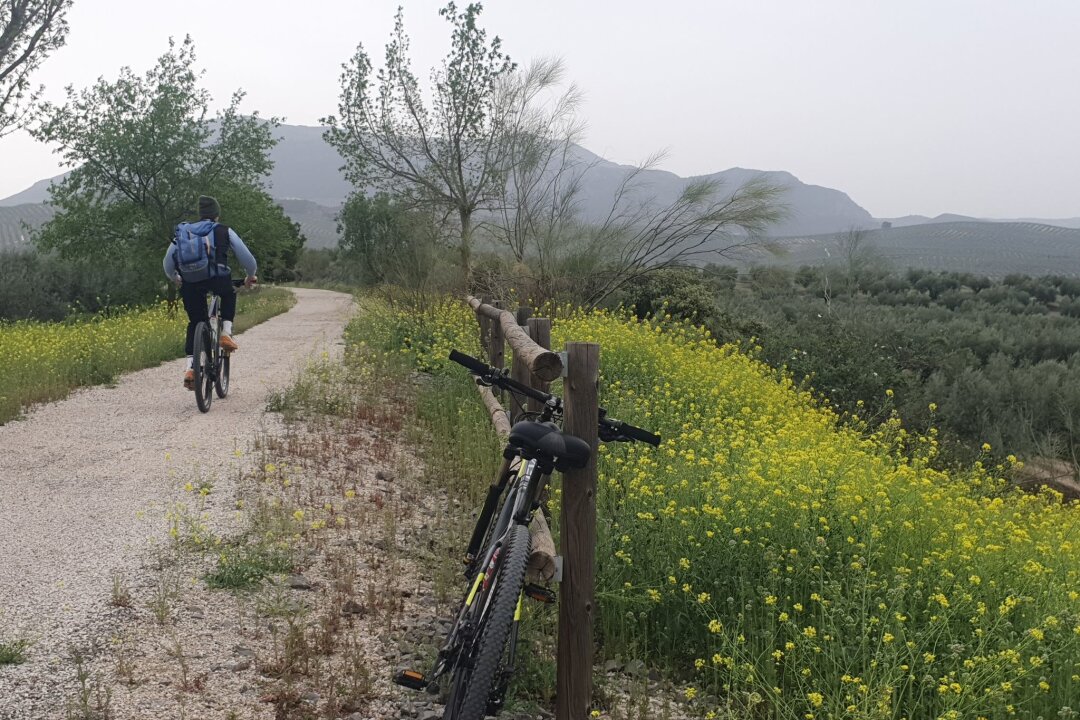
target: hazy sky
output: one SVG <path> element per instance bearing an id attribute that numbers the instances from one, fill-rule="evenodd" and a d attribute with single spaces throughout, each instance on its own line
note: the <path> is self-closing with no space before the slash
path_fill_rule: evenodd
<path id="1" fill-rule="evenodd" d="M 586 91 L 587 148 L 617 162 L 637 162 L 660 148 L 669 152 L 661 166 L 683 176 L 737 167 L 790 171 L 804 182 L 841 189 L 877 217 L 951 212 L 990 217 L 1080 217 L 1080 3 L 1076 0 L 746 0 L 740 2 L 489 0 L 481 20 L 517 61 L 548 54 L 564 57 L 570 77 Z M 68 46 L 50 58 L 36 77 L 58 99 L 65 84 L 86 87 L 101 75 L 113 80 L 123 64 L 143 73 L 166 48 L 168 36 L 193 35 L 205 84 L 220 106 L 237 87 L 249 92 L 243 108 L 285 117 L 287 123 L 312 125 L 336 110 L 340 67 L 361 41 L 379 61 L 398 2 L 379 0 L 311 0 L 302 3 L 273 0 L 186 0 L 182 3 L 141 0 L 74 0 Z M 0 139 L 0 198 L 59 171 L 51 151 L 20 133 Z M 403 0 L 415 66 L 422 76 L 447 50 L 447 25 L 435 12 L 442 2 Z"/>

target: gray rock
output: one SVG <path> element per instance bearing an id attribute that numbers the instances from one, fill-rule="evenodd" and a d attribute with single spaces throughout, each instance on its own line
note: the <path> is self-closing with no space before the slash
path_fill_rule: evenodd
<path id="1" fill-rule="evenodd" d="M 647 673 L 647 669 L 643 661 L 635 658 L 631 660 L 627 663 L 625 668 L 627 673 L 635 677 L 644 677 Z"/>
<path id="2" fill-rule="evenodd" d="M 288 586 L 293 589 L 304 590 L 310 590 L 312 587 L 311 583 L 306 577 L 301 574 L 296 574 L 288 576 L 287 580 Z"/>
<path id="3" fill-rule="evenodd" d="M 348 599 L 343 605 L 341 611 L 343 615 L 362 615 L 366 613 L 366 610 L 363 605 L 352 599 Z"/>

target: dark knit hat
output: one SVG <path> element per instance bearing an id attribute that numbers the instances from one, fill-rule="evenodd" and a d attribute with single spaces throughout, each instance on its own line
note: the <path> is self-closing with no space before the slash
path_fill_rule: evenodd
<path id="1" fill-rule="evenodd" d="M 218 202 L 214 197 L 201 195 L 198 202 L 199 206 L 199 212 L 200 218 L 215 218 L 220 216 L 220 206 Z"/>

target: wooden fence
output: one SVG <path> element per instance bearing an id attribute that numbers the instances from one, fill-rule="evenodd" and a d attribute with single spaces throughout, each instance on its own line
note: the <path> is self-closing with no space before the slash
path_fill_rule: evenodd
<path id="1" fill-rule="evenodd" d="M 600 346 L 594 343 L 566 342 L 565 358 L 550 349 L 551 324 L 548 318 L 532 318 L 530 308 L 519 308 L 516 315 L 470 295 L 466 298 L 478 318 L 481 342 L 486 351 L 489 365 L 505 368 L 505 345 L 509 344 L 513 352 L 512 377 L 519 382 L 548 392 L 549 382 L 563 377 L 564 431 L 585 440 L 593 448 L 587 467 L 563 473 L 562 512 L 560 522 L 560 550 L 563 560 L 563 572 L 559 590 L 559 623 L 557 659 L 556 720 L 582 720 L 588 716 L 592 682 L 594 590 L 594 552 L 596 540 L 596 503 L 598 431 L 598 389 Z M 514 403 L 507 414 L 490 387 L 477 386 L 497 432 L 505 437 L 522 412 Z M 532 530 L 534 553 L 529 567 L 546 564 L 542 550 L 547 523 L 538 528 L 535 521 Z M 539 403 L 530 399 L 527 411 L 541 410 Z"/>

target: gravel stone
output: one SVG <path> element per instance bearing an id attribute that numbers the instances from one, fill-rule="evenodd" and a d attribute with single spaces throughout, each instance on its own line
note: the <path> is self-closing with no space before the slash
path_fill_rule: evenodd
<path id="1" fill-rule="evenodd" d="M 226 528 L 233 522 L 231 498 L 239 460 L 234 455 L 264 424 L 267 391 L 289 386 L 301 361 L 327 351 L 340 355 L 339 339 L 353 303 L 349 294 L 296 288 L 297 304 L 290 310 L 241 334 L 228 399 L 216 399 L 209 414 L 198 413 L 192 393 L 181 388 L 183 359 L 121 376 L 113 387 L 81 388 L 64 400 L 39 406 L 26 419 L 0 426 L 0 600 L 5 636 L 33 639 L 25 664 L 6 667 L 0 675 L 0 717 L 14 720 L 64 717 L 64 704 L 76 688 L 70 648 L 87 649 L 114 636 L 124 617 L 110 605 L 113 574 L 123 577 L 137 599 L 136 610 L 146 615 L 149 589 L 138 584 L 151 574 L 153 548 L 168 545 L 164 516 L 173 500 L 191 502 L 191 495 L 178 490 L 180 477 L 214 476 L 214 487 L 205 504 L 211 524 Z M 199 620 L 179 617 L 180 624 Z"/>

